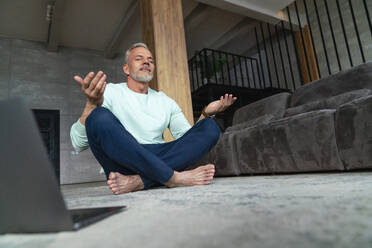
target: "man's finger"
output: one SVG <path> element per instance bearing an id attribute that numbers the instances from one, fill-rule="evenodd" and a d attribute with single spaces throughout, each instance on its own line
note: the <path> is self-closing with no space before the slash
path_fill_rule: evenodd
<path id="1" fill-rule="evenodd" d="M 89 89 L 90 92 L 92 92 L 101 78 L 104 74 L 102 71 L 99 71 L 96 75 L 91 81 L 88 89 Z"/>
<path id="2" fill-rule="evenodd" d="M 221 96 L 220 100 L 221 98 L 221 104 L 223 104 L 225 100 L 226 94 L 222 96 Z"/>
<path id="3" fill-rule="evenodd" d="M 229 107 L 232 103 L 233 96 L 234 95 L 230 94 L 228 100 L 228 105 Z"/>
<path id="4" fill-rule="evenodd" d="M 230 94 L 228 94 L 226 98 L 226 102 L 229 102 L 231 98 L 232 95 Z"/>
<path id="5" fill-rule="evenodd" d="M 82 86 L 85 88 L 83 89 L 87 89 L 89 86 L 95 74 L 93 73 L 95 72 L 89 72 L 86 76 L 83 81 L 84 82 Z"/>
<path id="6" fill-rule="evenodd" d="M 237 99 L 237 97 L 233 97 L 232 95 L 232 93 L 229 97 L 228 103 L 226 107 L 225 108 L 225 109 L 232 105 Z"/>
<path id="7" fill-rule="evenodd" d="M 74 78 L 74 80 L 82 86 L 83 86 L 84 82 L 82 78 L 79 76 L 76 75 L 72 78 Z"/>
<path id="8" fill-rule="evenodd" d="M 102 86 L 103 86 L 104 83 L 106 79 L 106 75 L 103 75 L 98 82 L 95 87 L 92 91 L 92 95 L 97 96 L 98 96 Z"/>
<path id="9" fill-rule="evenodd" d="M 100 91 L 100 95 L 103 95 L 104 91 L 106 87 L 106 83 L 105 81 Z"/>
<path id="10" fill-rule="evenodd" d="M 225 94 L 224 103 L 224 105 L 227 105 L 229 97 L 229 94 Z"/>
<path id="11" fill-rule="evenodd" d="M 226 95 L 227 95 L 226 93 L 223 97 L 221 102 L 220 111 L 223 111 L 226 104 Z"/>

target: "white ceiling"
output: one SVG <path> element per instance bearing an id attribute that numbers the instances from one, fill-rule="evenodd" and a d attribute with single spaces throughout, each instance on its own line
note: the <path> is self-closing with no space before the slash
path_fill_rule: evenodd
<path id="1" fill-rule="evenodd" d="M 293 0 L 226 0 L 224 1 L 233 2 L 237 2 L 241 4 L 242 5 L 246 4 L 247 5 L 258 8 L 265 9 L 275 12 L 281 10 L 293 2 L 295 1 Z"/>
<path id="2" fill-rule="evenodd" d="M 282 20 L 282 15 L 278 12 L 293 2 L 295 0 L 196 0 L 202 3 L 206 4 L 228 11 L 235 13 L 255 19 L 274 24 Z"/>
<path id="3" fill-rule="evenodd" d="M 128 7 L 130 1 L 106 0 L 72 0 L 63 2 L 65 2 L 61 23 L 60 34 L 60 44 L 65 46 L 80 47 L 97 50 L 104 50 L 110 39 L 118 26 Z"/>
<path id="4" fill-rule="evenodd" d="M 128 20 L 127 16 L 129 7 L 138 4 L 139 0 L 17 0 L 0 0 L 0 37 L 4 37 L 46 42 L 48 38 L 48 31 L 49 23 L 46 19 L 46 11 L 48 2 L 56 1 L 62 4 L 55 14 L 56 20 L 53 27 L 58 31 L 57 41 L 60 46 L 91 49 L 100 51 L 104 51 L 111 47 L 109 42 L 116 41 L 115 51 L 122 51 L 132 43 L 141 41 L 141 25 L 139 9 L 138 7 Z M 232 41 L 226 35 L 239 37 L 238 32 L 247 32 L 250 27 L 249 23 L 254 20 L 247 18 L 249 12 L 255 13 L 260 11 L 266 16 L 278 12 L 294 0 L 182 0 L 185 29 L 187 41 L 188 54 L 192 55 L 195 51 L 206 47 L 223 46 Z M 240 11 L 232 11 L 227 8 L 219 8 L 216 4 L 241 6 Z M 209 3 L 207 5 L 199 2 Z M 123 22 L 128 24 L 123 26 Z"/>
<path id="5" fill-rule="evenodd" d="M 48 23 L 45 19 L 46 8 L 48 0 L 34 0 L 30 1 L 8 0 L 0 0 L 0 35 L 4 37 L 18 38 L 21 39 L 41 41 L 46 41 L 48 33 Z"/>

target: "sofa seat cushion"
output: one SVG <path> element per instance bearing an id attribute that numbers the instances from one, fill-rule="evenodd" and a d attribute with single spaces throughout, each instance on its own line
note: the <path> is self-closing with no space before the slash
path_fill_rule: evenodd
<path id="1" fill-rule="evenodd" d="M 336 111 L 336 132 L 337 142 L 341 158 L 347 170 L 354 169 L 372 168 L 372 95 L 371 95 L 353 101 L 343 105 Z"/>
<path id="2" fill-rule="evenodd" d="M 225 133 L 229 132 L 236 131 L 251 127 L 259 125 L 267 124 L 275 118 L 275 116 L 271 114 L 268 114 L 261 116 L 251 120 L 249 120 L 245 122 L 228 127 L 225 131 Z"/>
<path id="3" fill-rule="evenodd" d="M 371 95 L 371 90 L 369 89 L 358 89 L 360 90 L 356 90 L 337 95 L 326 99 L 315 101 L 310 102 L 296 107 L 288 108 L 285 113 L 286 117 L 295 115 L 315 110 L 326 109 L 336 109 L 341 105 L 352 101 L 358 98 L 365 97 L 363 96 Z"/>
<path id="4" fill-rule="evenodd" d="M 225 133 L 221 135 L 219 140 L 216 145 L 210 152 L 212 159 L 211 163 L 215 164 L 215 176 L 236 176 L 240 175 L 239 167 L 237 161 L 236 153 L 235 138 L 235 132 L 231 132 L 229 133 Z"/>
<path id="5" fill-rule="evenodd" d="M 339 156 L 336 141 L 334 123 L 334 117 L 336 110 L 323 110 L 313 111 L 274 121 L 268 124 L 245 129 L 235 133 L 235 148 L 240 174 L 270 173 L 279 172 L 299 172 L 318 171 L 343 170 L 344 168 Z"/>

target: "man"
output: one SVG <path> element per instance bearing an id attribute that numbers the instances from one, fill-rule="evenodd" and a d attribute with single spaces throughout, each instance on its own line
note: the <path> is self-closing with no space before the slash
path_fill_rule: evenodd
<path id="1" fill-rule="evenodd" d="M 120 194 L 149 188 L 160 185 L 171 187 L 201 185 L 209 184 L 213 178 L 215 170 L 213 164 L 204 165 L 193 170 L 183 171 L 188 167 L 200 159 L 216 144 L 220 134 L 219 128 L 209 116 L 224 110 L 237 99 L 231 95 L 221 96 L 220 100 L 212 102 L 203 110 L 203 114 L 192 128 L 186 119 L 176 102 L 163 93 L 152 90 L 149 86 L 154 70 L 154 61 L 151 53 L 144 43 L 136 43 L 127 50 L 123 70 L 128 77 L 128 83 L 112 84 L 106 84 L 106 76 L 101 70 L 96 74 L 91 72 L 83 79 L 78 76 L 73 77 L 80 85 L 87 98 L 87 102 L 80 119 L 71 127 L 71 138 L 74 148 L 78 151 L 82 151 L 89 146 L 96 158 L 103 168 L 108 179 L 107 183 L 114 194 Z M 167 126 L 176 140 L 171 142 L 165 143 L 162 135 Z"/>

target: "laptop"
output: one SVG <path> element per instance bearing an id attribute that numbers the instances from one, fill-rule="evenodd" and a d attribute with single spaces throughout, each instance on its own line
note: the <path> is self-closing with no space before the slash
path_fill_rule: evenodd
<path id="1" fill-rule="evenodd" d="M 5 101 L 0 101 L 0 114 L 1 118 L 0 123 L 0 234 L 7 233 L 26 233 L 72 231 L 96 222 L 106 217 L 124 210 L 127 206 L 115 206 L 111 207 L 68 210 L 65 205 L 53 168 L 49 160 L 36 123 L 31 112 L 23 101 L 19 99 L 12 99 Z"/>

